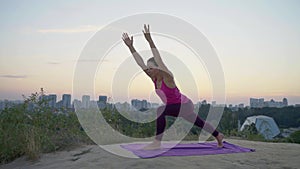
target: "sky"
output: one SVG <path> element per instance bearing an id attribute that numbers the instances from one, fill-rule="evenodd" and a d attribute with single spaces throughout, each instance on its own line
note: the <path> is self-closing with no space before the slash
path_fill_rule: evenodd
<path id="1" fill-rule="evenodd" d="M 89 1 L 77 0 L 67 1 L 48 0 L 43 1 L 33 0 L 22 1 L 12 0 L 2 0 L 0 7 L 0 100 L 7 99 L 11 100 L 22 99 L 22 95 L 28 96 L 32 93 L 38 92 L 42 86 L 47 94 L 56 93 L 59 101 L 64 93 L 72 93 L 74 71 L 77 60 L 86 44 L 101 28 L 110 23 L 126 16 L 145 13 L 160 13 L 175 16 L 182 19 L 196 27 L 209 41 L 214 48 L 222 65 L 225 80 L 226 104 L 249 103 L 249 97 L 258 98 L 273 99 L 279 101 L 286 97 L 290 104 L 300 103 L 300 21 L 300 2 L 296 0 L 281 1 L 277 0 L 229 1 L 222 0 L 202 1 L 147 1 L 143 2 L 131 0 L 125 1 Z M 119 98 L 123 101 L 134 98 L 151 100 L 156 101 L 153 85 L 149 79 L 141 72 L 131 79 L 128 89 L 129 98 L 123 98 L 112 93 L 110 89 L 111 85 L 107 79 L 114 79 L 116 66 L 120 66 L 121 55 L 129 56 L 129 50 L 120 42 L 108 55 L 95 77 L 95 96 L 102 95 Z M 182 56 L 178 59 L 185 63 L 191 73 L 196 75 L 195 82 L 197 90 L 184 80 L 184 76 L 175 71 L 176 82 L 183 93 L 187 94 L 194 102 L 205 99 L 209 101 L 213 100 L 209 75 L 205 72 L 205 68 L 202 64 L 197 65 Z M 174 48 L 177 44 L 173 41 L 173 46 L 169 46 L 171 40 L 154 35 L 157 45 L 166 51 L 171 51 L 177 55 L 183 55 L 184 50 L 187 56 L 189 51 L 183 48 Z M 136 36 L 137 48 L 141 50 L 147 48 L 141 38 Z M 166 64 L 172 68 L 172 55 L 165 58 Z M 122 88 L 122 84 L 117 84 L 120 88 Z M 185 83 L 188 87 L 182 87 Z"/>

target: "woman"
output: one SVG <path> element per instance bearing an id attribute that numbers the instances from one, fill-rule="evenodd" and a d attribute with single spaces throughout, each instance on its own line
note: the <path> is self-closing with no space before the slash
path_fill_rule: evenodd
<path id="1" fill-rule="evenodd" d="M 133 36 L 129 37 L 127 33 L 123 33 L 123 37 L 122 38 L 124 42 L 128 47 L 134 58 L 136 62 L 152 80 L 154 83 L 157 95 L 161 98 L 165 105 L 158 108 L 157 111 L 157 116 L 156 125 L 157 127 L 155 140 L 150 144 L 143 149 L 155 149 L 160 148 L 163 134 L 166 124 L 166 116 L 182 117 L 186 120 L 193 123 L 199 127 L 203 128 L 207 131 L 211 133 L 216 139 L 218 143 L 218 147 L 224 147 L 222 142 L 224 135 L 220 133 L 212 126 L 201 119 L 198 115 L 194 113 L 194 106 L 192 102 L 189 98 L 182 94 L 176 86 L 173 75 L 163 62 L 161 57 L 151 37 L 149 25 L 148 26 L 144 25 L 143 33 L 150 46 L 152 52 L 154 57 L 150 58 L 147 62 L 147 67 L 142 58 L 136 51 L 133 45 Z"/>

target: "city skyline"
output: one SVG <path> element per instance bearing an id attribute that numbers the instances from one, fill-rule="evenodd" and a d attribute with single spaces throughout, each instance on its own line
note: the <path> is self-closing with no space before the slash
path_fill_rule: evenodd
<path id="1" fill-rule="evenodd" d="M 40 96 L 49 101 L 49 105 L 51 105 L 50 107 L 56 104 L 60 105 L 67 105 L 64 107 L 71 107 L 76 101 L 80 101 L 83 106 L 85 107 L 89 107 L 89 103 L 92 102 L 100 102 L 116 104 L 117 103 L 131 103 L 132 106 L 134 101 L 139 102 L 144 102 L 154 104 L 163 104 L 162 101 L 156 102 L 147 102 L 150 101 L 145 98 L 134 98 L 134 97 L 129 100 L 125 101 L 118 101 L 114 102 L 111 98 L 110 96 L 100 95 L 96 96 L 92 99 L 90 95 L 82 95 L 81 99 L 77 98 L 72 98 L 72 94 L 62 94 L 61 96 L 61 100 L 58 99 L 57 94 L 51 93 L 46 95 L 43 91 L 40 95 Z M 299 106 L 300 104 L 300 103 L 290 104 L 288 100 L 288 98 L 284 97 L 279 100 L 279 101 L 273 98 L 269 99 L 269 100 L 261 97 L 257 98 L 251 98 L 251 97 L 247 99 L 250 102 L 240 102 L 236 104 L 227 102 L 223 103 L 218 103 L 217 101 L 213 100 L 206 100 L 206 99 L 194 101 L 194 104 L 210 104 L 213 106 L 219 105 L 223 105 L 229 107 L 239 107 L 241 108 L 247 106 L 256 108 L 269 107 L 279 107 L 277 108 L 288 106 Z M 4 100 L 0 99 L 0 102 L 6 101 L 10 101 L 18 103 L 20 103 L 24 100 L 10 100 L 4 99 Z"/>
<path id="2" fill-rule="evenodd" d="M 300 68 L 298 64 L 300 60 L 300 25 L 298 21 L 300 14 L 299 8 L 300 2 L 296 1 L 254 1 L 241 3 L 237 1 L 194 1 L 189 3 L 168 1 L 161 2 L 157 0 L 157 5 L 152 6 L 129 1 L 124 2 L 84 1 L 47 1 L 39 2 L 30 0 L 25 2 L 19 1 L 11 1 L 1 2 L 0 9 L 1 13 L 0 42 L 0 100 L 17 100 L 22 99 L 22 95 L 28 96 L 43 87 L 47 93 L 56 93 L 60 95 L 67 93 L 72 94 L 74 68 L 78 57 L 89 39 L 105 25 L 120 18 L 140 13 L 161 13 L 171 15 L 182 19 L 190 23 L 205 35 L 216 51 L 224 71 L 226 95 L 226 103 L 238 104 L 243 103 L 249 103 L 249 98 L 262 98 L 280 100 L 285 97 L 289 99 L 289 104 L 300 104 L 300 89 L 299 80 Z M 195 76 L 195 84 L 198 89 L 190 87 L 190 83 L 185 81 L 185 75 L 180 73 L 169 56 L 163 56 L 166 63 L 174 73 L 177 84 L 182 92 L 191 98 L 194 102 L 200 100 L 214 100 L 218 102 L 218 98 L 212 98 L 210 76 L 205 69 L 205 65 L 197 64 L 189 60 L 191 54 L 179 44 L 163 37 L 154 34 L 154 39 L 159 49 L 171 52 L 184 63 Z M 106 58 L 104 63 L 95 76 L 95 94 L 112 96 L 111 85 L 115 70 L 119 66 L 117 61 L 122 61 L 130 57 L 130 53 L 122 43 L 120 34 L 120 41 Z M 128 89 L 129 96 L 114 96 L 117 100 L 129 102 L 131 98 L 157 100 L 153 84 L 143 73 L 139 73 L 132 81 Z M 136 35 L 134 43 L 139 51 L 149 50 L 143 38 Z M 95 60 L 85 60 L 86 63 L 93 63 Z M 92 96 L 93 94 L 82 91 L 82 95 L 87 94 Z M 125 29 L 132 35 L 137 33 Z M 151 28 L 155 33 L 155 27 Z M 113 12 L 107 9 L 114 9 Z"/>

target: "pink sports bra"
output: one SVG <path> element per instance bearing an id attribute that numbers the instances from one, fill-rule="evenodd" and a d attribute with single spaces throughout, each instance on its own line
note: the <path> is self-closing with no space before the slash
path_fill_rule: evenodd
<path id="1" fill-rule="evenodd" d="M 157 81 L 155 78 L 154 82 L 157 95 L 160 97 L 163 102 L 163 103 L 168 104 L 185 103 L 186 103 L 190 100 L 185 95 L 181 94 L 179 89 L 177 87 L 173 88 L 169 88 L 164 82 L 164 80 L 162 80 L 161 88 L 159 89 L 157 89 Z"/>

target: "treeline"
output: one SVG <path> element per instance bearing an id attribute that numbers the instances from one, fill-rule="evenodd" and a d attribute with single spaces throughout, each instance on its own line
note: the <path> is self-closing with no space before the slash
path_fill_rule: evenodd
<path id="1" fill-rule="evenodd" d="M 238 127 L 240 122 L 240 126 L 243 124 L 247 117 L 257 115 L 265 115 L 274 118 L 274 119 L 279 127 L 280 128 L 300 127 L 300 107 L 269 108 L 258 108 L 252 109 L 244 108 L 237 111 L 233 111 L 230 109 L 225 107 L 220 121 L 217 129 L 228 136 L 238 136 Z M 128 136 L 135 137 L 149 137 L 154 135 L 156 127 L 155 120 L 150 123 L 139 123 L 133 122 L 124 117 L 115 109 L 111 111 L 102 111 L 106 120 L 109 121 L 109 124 L 118 131 Z M 207 116 L 210 109 L 210 104 L 199 106 L 198 115 L 205 120 Z M 195 126 L 191 128 L 189 135 L 195 135 L 197 139 L 197 136 L 202 130 Z M 166 128 L 168 128 L 174 123 L 175 119 L 174 117 L 167 117 L 167 124 Z M 215 113 L 222 113 L 217 110 L 211 110 Z"/>
<path id="2" fill-rule="evenodd" d="M 261 108 L 249 108 L 251 109 L 246 108 L 240 109 L 237 111 L 233 111 L 230 109 L 225 107 L 223 113 L 222 117 L 218 126 L 219 130 L 228 134 L 238 129 L 238 123 L 239 121 L 241 126 L 242 125 L 246 119 L 246 118 L 250 116 L 263 115 L 268 116 L 274 118 L 275 121 L 279 127 L 280 128 L 300 127 L 300 107 L 296 107 L 290 106 L 289 107 L 277 108 L 267 108 L 269 107 Z M 198 112 L 199 116 L 205 119 L 206 119 L 208 113 L 210 108 L 209 104 L 205 105 L 201 105 Z"/>
<path id="3" fill-rule="evenodd" d="M 255 115 L 265 115 L 271 117 L 273 117 L 280 129 L 281 128 L 300 127 L 300 107 L 287 106 L 289 107 L 277 108 L 267 108 L 269 107 L 261 108 L 243 109 L 239 109 L 239 111 L 237 112 L 239 116 L 239 119 L 243 122 L 247 117 Z"/>
<path id="4" fill-rule="evenodd" d="M 104 108 L 106 109 L 101 110 L 101 112 L 103 116 L 106 121 L 112 128 L 121 133 L 124 135 L 132 137 L 139 138 L 150 137 L 154 135 L 156 127 L 155 121 L 154 121 L 147 123 L 140 123 L 132 121 L 123 116 L 116 108 L 110 109 Z"/>
<path id="5" fill-rule="evenodd" d="M 64 113 L 55 113 L 48 107 L 48 103 L 44 100 L 39 100 L 39 93 L 35 93 L 26 98 L 24 103 L 7 108 L 0 113 L 0 163 L 5 163 L 23 155 L 27 155 L 31 159 L 38 159 L 40 153 L 62 150 L 74 146 L 82 144 L 93 144 L 93 142 L 87 135 L 79 122 L 75 112 L 69 111 L 64 111 Z M 225 108 L 218 126 L 218 130 L 228 136 L 242 136 L 238 131 L 238 120 L 242 124 L 247 117 L 255 115 L 266 115 L 274 118 L 280 128 L 300 127 L 300 107 L 285 107 L 282 108 L 240 109 L 234 112 L 227 108 Z M 117 131 L 129 137 L 142 138 L 155 136 L 156 126 L 155 120 L 145 123 L 134 122 L 126 118 L 115 108 L 108 108 L 100 111 L 108 124 Z M 201 118 L 206 119 L 208 113 L 210 109 L 210 105 L 202 105 L 199 109 L 198 113 Z M 186 138 L 197 139 L 201 129 L 195 126 L 190 131 Z M 293 139 L 287 141 L 300 143 L 300 132 L 294 134 Z M 167 128 L 171 127 L 175 120 L 175 117 L 167 117 Z M 251 127 L 247 135 L 256 136 L 256 132 Z M 34 104 L 34 109 L 28 109 L 28 106 Z M 221 113 L 216 110 L 214 113 Z M 251 137 L 246 137 L 250 139 Z"/>
<path id="6" fill-rule="evenodd" d="M 268 116 L 274 118 L 274 119 L 279 127 L 280 128 L 300 127 L 300 107 L 296 107 L 290 106 L 289 107 L 277 108 L 267 108 L 269 107 L 261 108 L 249 108 L 251 109 L 246 108 L 240 109 L 237 111 L 233 111 L 228 108 L 225 107 L 224 110 L 222 118 L 219 125 L 220 125 L 221 129 L 231 128 L 229 127 L 234 125 L 235 129 L 238 125 L 238 121 L 239 119 L 242 124 L 246 119 L 246 118 L 250 116 L 263 115 Z M 205 105 L 202 105 L 199 109 L 198 113 L 202 118 L 206 118 L 210 108 L 209 104 Z"/>

